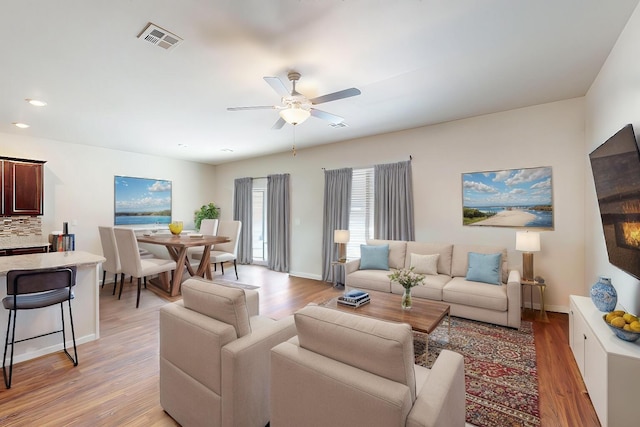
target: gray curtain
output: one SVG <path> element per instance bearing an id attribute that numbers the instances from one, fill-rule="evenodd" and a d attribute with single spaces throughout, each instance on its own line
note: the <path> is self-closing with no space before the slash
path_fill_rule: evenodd
<path id="1" fill-rule="evenodd" d="M 400 240 L 415 241 L 414 208 L 412 184 L 411 161 L 406 161 L 390 164 L 374 165 L 374 236 L 378 239 Z"/>
<path id="2" fill-rule="evenodd" d="M 333 281 L 333 273 L 332 262 L 337 259 L 337 246 L 333 241 L 335 229 L 349 229 L 349 217 L 352 187 L 352 168 L 345 168 L 335 170 L 325 170 L 324 203 L 323 219 L 322 276 L 322 280 L 327 281 Z M 340 277 L 336 277 L 337 282 L 344 283 L 344 269 L 340 268 Z"/>
<path id="3" fill-rule="evenodd" d="M 237 262 L 241 264 L 251 264 L 253 260 L 252 255 L 252 178 L 243 178 L 235 179 L 234 184 L 234 220 L 240 221 L 242 225 L 238 245 Z"/>
<path id="4" fill-rule="evenodd" d="M 289 174 L 281 174 L 267 176 L 267 239 L 268 268 L 275 271 L 284 272 L 289 272 L 290 264 L 290 217 Z"/>

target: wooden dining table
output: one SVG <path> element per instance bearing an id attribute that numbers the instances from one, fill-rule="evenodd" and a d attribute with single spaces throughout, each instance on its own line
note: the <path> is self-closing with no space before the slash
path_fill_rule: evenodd
<path id="1" fill-rule="evenodd" d="M 169 254 L 176 263 L 176 268 L 169 289 L 163 289 L 172 296 L 176 296 L 180 293 L 180 289 L 185 267 L 191 276 L 200 276 L 211 280 L 212 276 L 210 261 L 210 254 L 212 245 L 231 241 L 228 237 L 222 236 L 200 235 L 202 236 L 158 234 L 160 235 L 138 235 L 136 240 L 140 243 L 163 245 L 167 248 Z M 203 246 L 203 255 L 197 269 L 194 271 L 187 256 L 188 248 Z"/>

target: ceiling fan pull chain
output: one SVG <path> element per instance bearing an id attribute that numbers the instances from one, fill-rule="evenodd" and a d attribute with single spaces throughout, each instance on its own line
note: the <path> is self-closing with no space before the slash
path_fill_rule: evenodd
<path id="1" fill-rule="evenodd" d="M 296 155 L 296 126 L 295 124 L 291 127 L 293 127 L 293 141 L 292 152 L 294 158 Z"/>

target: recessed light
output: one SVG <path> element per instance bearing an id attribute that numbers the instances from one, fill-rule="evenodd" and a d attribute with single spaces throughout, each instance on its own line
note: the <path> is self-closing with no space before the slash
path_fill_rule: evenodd
<path id="1" fill-rule="evenodd" d="M 24 100 L 26 101 L 32 105 L 34 106 L 41 107 L 45 106 L 48 104 L 44 101 L 34 99 L 30 99 L 28 98 Z"/>
<path id="2" fill-rule="evenodd" d="M 24 129 L 29 128 L 30 126 L 30 125 L 23 123 L 17 122 L 13 122 L 12 124 L 19 128 Z"/>

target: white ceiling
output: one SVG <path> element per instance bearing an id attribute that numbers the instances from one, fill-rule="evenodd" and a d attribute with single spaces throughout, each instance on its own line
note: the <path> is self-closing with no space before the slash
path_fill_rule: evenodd
<path id="1" fill-rule="evenodd" d="M 314 116 L 295 128 L 296 146 L 302 148 L 581 96 L 586 93 L 639 0 L 198 0 L 0 0 L 0 131 L 214 164 L 291 149 L 294 138 L 293 126 L 270 130 L 278 117 L 277 110 L 228 112 L 227 106 L 280 105 L 279 97 L 261 77 L 278 76 L 289 87 L 286 71 L 295 70 L 302 74 L 297 90 L 310 98 L 352 87 L 360 88 L 362 95 L 319 105 L 319 109 L 344 117 L 348 127 L 336 129 Z M 185 40 L 170 52 L 136 38 L 150 21 Z M 44 99 L 49 105 L 41 109 L 24 102 L 25 98 Z M 23 121 L 32 127 L 21 131 L 10 123 Z"/>

